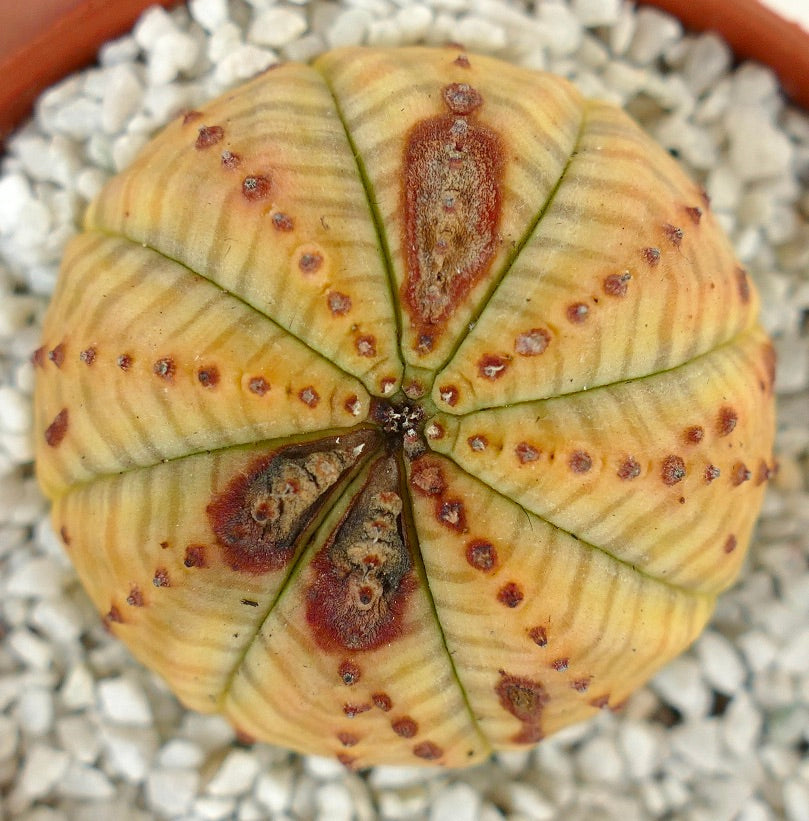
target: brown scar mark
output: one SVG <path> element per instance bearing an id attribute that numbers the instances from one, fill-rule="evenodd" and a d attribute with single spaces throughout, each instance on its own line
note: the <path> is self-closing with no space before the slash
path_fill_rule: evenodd
<path id="1" fill-rule="evenodd" d="M 91 366 L 95 362 L 97 350 L 93 347 L 88 347 L 80 352 L 79 357 L 80 361 L 89 366 Z"/>
<path id="2" fill-rule="evenodd" d="M 416 745 L 413 749 L 414 755 L 425 760 L 435 760 L 441 757 L 444 753 L 442 748 L 430 741 L 425 741 Z"/>
<path id="3" fill-rule="evenodd" d="M 348 747 L 353 747 L 359 742 L 359 738 L 355 734 L 347 732 L 337 732 L 337 738 L 343 746 Z"/>
<path id="4" fill-rule="evenodd" d="M 581 324 L 586 320 L 589 314 L 589 307 L 585 304 L 580 302 L 569 305 L 566 311 L 567 320 L 575 324 Z"/>
<path id="5" fill-rule="evenodd" d="M 401 737 L 406 738 L 413 738 L 418 732 L 418 726 L 417 722 L 408 716 L 391 721 L 391 726 L 394 732 Z"/>
<path id="6" fill-rule="evenodd" d="M 384 712 L 388 712 L 392 709 L 393 705 L 391 698 L 386 693 L 374 693 L 372 696 L 372 701 L 377 708 Z"/>
<path id="7" fill-rule="evenodd" d="M 498 355 L 486 354 L 478 361 L 478 372 L 481 377 L 491 381 L 496 381 L 504 374 L 508 367 L 508 359 Z"/>
<path id="8" fill-rule="evenodd" d="M 156 361 L 153 366 L 153 373 L 157 376 L 168 382 L 172 382 L 176 372 L 176 366 L 172 358 L 168 357 L 164 357 Z"/>
<path id="9" fill-rule="evenodd" d="M 197 138 L 195 142 L 195 148 L 198 150 L 204 150 L 220 142 L 224 137 L 224 131 L 221 126 L 216 125 L 212 126 L 203 126 L 199 128 Z"/>
<path id="10" fill-rule="evenodd" d="M 221 155 L 221 164 L 223 168 L 230 170 L 236 169 L 241 165 L 242 157 L 237 153 L 225 150 Z"/>
<path id="11" fill-rule="evenodd" d="M 547 348 L 551 339 L 550 333 L 544 328 L 533 328 L 528 331 L 521 333 L 516 337 L 514 347 L 516 353 L 522 356 L 536 356 L 542 354 Z"/>
<path id="12" fill-rule="evenodd" d="M 701 208 L 697 206 L 686 206 L 684 210 L 694 225 L 698 225 L 700 223 L 703 212 Z"/>
<path id="13" fill-rule="evenodd" d="M 703 440 L 704 436 L 704 428 L 698 425 L 694 425 L 685 429 L 683 436 L 686 443 L 693 444 L 697 444 Z"/>
<path id="14" fill-rule="evenodd" d="M 509 582 L 498 590 L 497 600 L 502 604 L 509 608 L 515 608 L 520 605 L 524 598 L 524 594 L 521 588 L 514 582 Z"/>
<path id="15" fill-rule="evenodd" d="M 742 303 L 747 304 L 749 303 L 751 296 L 751 292 L 748 274 L 745 269 L 741 267 L 736 267 L 735 272 L 738 292 Z"/>
<path id="16" fill-rule="evenodd" d="M 249 201 L 258 201 L 266 199 L 270 197 L 272 193 L 272 184 L 270 178 L 264 175 L 252 175 L 244 178 L 242 185 L 242 195 Z"/>
<path id="17" fill-rule="evenodd" d="M 207 366 L 198 370 L 197 377 L 200 384 L 204 387 L 214 387 L 219 383 L 220 379 L 218 368 L 215 366 Z"/>
<path id="18" fill-rule="evenodd" d="M 44 437 L 47 444 L 51 447 L 58 447 L 62 442 L 67 434 L 69 422 L 69 414 L 67 408 L 63 408 L 56 416 L 44 433 Z"/>
<path id="19" fill-rule="evenodd" d="M 685 464 L 682 458 L 676 455 L 668 455 L 662 464 L 661 471 L 661 477 L 664 483 L 669 486 L 676 484 L 683 480 L 686 475 L 686 471 Z"/>
<path id="20" fill-rule="evenodd" d="M 265 456 L 256 459 L 232 478 L 227 486 L 213 498 L 206 509 L 208 520 L 227 564 L 234 570 L 250 574 L 262 574 L 284 568 L 294 555 L 299 540 L 333 491 L 376 438 L 374 432 L 361 430 L 351 434 L 282 447 Z"/>
<path id="21" fill-rule="evenodd" d="M 126 354 L 122 354 L 117 357 L 116 363 L 120 369 L 125 372 L 129 371 L 133 363 L 132 355 Z"/>
<path id="22" fill-rule="evenodd" d="M 134 607 L 142 607 L 144 604 L 144 599 L 142 593 L 137 585 L 131 585 L 130 592 L 126 600 L 127 604 Z"/>
<path id="23" fill-rule="evenodd" d="M 319 395 L 313 386 L 307 386 L 300 391 L 298 395 L 299 399 L 306 405 L 311 408 L 316 407 L 320 399 Z"/>
<path id="24" fill-rule="evenodd" d="M 57 368 L 61 368 L 65 359 L 65 347 L 64 343 L 58 343 L 53 349 L 48 352 L 48 358 Z"/>
<path id="25" fill-rule="evenodd" d="M 329 653 L 338 650 L 371 650 L 394 641 L 402 634 L 404 615 L 411 594 L 416 587 L 406 532 L 402 522 L 402 503 L 398 465 L 394 457 L 383 456 L 373 464 L 363 487 L 356 495 L 312 562 L 310 582 L 306 592 L 306 619 L 316 643 Z"/>
<path id="26" fill-rule="evenodd" d="M 704 472 L 704 478 L 707 483 L 710 483 L 716 479 L 720 476 L 720 469 L 713 464 L 707 466 Z"/>
<path id="27" fill-rule="evenodd" d="M 737 545 L 737 540 L 735 536 L 731 534 L 728 537 L 723 546 L 723 552 L 727 554 L 732 553 L 736 549 Z"/>
<path id="28" fill-rule="evenodd" d="M 357 683 L 362 675 L 360 669 L 355 663 L 348 661 L 343 661 L 338 670 L 338 674 L 340 678 L 346 686 L 351 686 Z"/>
<path id="29" fill-rule="evenodd" d="M 651 267 L 655 267 L 659 263 L 661 254 L 659 249 L 655 247 L 645 247 L 641 252 L 644 259 Z"/>
<path id="30" fill-rule="evenodd" d="M 683 240 L 684 234 L 681 228 L 668 223 L 663 225 L 663 230 L 667 240 L 675 247 L 679 248 Z"/>
<path id="31" fill-rule="evenodd" d="M 402 167 L 403 246 L 407 249 L 407 274 L 401 288 L 401 300 L 415 327 L 417 340 L 429 340 L 429 345 L 419 343 L 418 350 L 423 353 L 432 349 L 436 338 L 442 333 L 449 318 L 473 288 L 488 272 L 497 248 L 502 195 L 501 188 L 505 154 L 499 134 L 466 118 L 484 103 L 479 93 L 467 84 L 458 83 L 445 86 L 441 95 L 452 113 L 418 121 L 406 136 Z"/>
<path id="32" fill-rule="evenodd" d="M 207 567 L 206 554 L 205 546 L 200 544 L 191 544 L 186 549 L 184 563 L 185 567 L 192 568 L 192 567 L 201 568 Z"/>
<path id="33" fill-rule="evenodd" d="M 157 568 L 153 577 L 153 585 L 158 588 L 171 586 L 168 572 L 166 568 Z"/>
<path id="34" fill-rule="evenodd" d="M 536 743 L 544 737 L 541 727 L 542 712 L 549 699 L 549 695 L 541 683 L 525 677 L 513 676 L 500 669 L 500 680 L 494 688 L 499 700 L 500 706 L 516 718 L 522 723 L 522 728 L 511 740 L 516 743 Z"/>
<path id="35" fill-rule="evenodd" d="M 731 481 L 733 486 L 739 486 L 752 478 L 752 471 L 747 468 L 745 464 L 741 462 L 737 462 L 733 466 L 731 474 Z"/>
<path id="36" fill-rule="evenodd" d="M 343 709 L 344 715 L 349 718 L 353 718 L 363 713 L 371 710 L 372 708 L 370 704 L 362 704 L 358 705 L 350 704 L 344 704 Z"/>
<path id="37" fill-rule="evenodd" d="M 738 420 L 738 414 L 731 406 L 725 406 L 720 409 L 717 419 L 716 425 L 718 434 L 723 437 L 729 435 L 736 427 Z"/>
<path id="38" fill-rule="evenodd" d="M 186 125 L 195 121 L 199 119 L 203 116 L 201 111 L 194 110 L 190 110 L 185 112 L 182 117 L 182 124 Z"/>
<path id="39" fill-rule="evenodd" d="M 536 645 L 540 647 L 545 647 L 548 643 L 547 627 L 539 625 L 532 628 L 529 632 L 529 636 Z"/>
<path id="40" fill-rule="evenodd" d="M 485 572 L 490 572 L 494 570 L 498 567 L 498 556 L 496 548 L 489 541 L 482 539 L 475 539 L 467 544 L 465 555 L 468 564 L 478 571 Z"/>

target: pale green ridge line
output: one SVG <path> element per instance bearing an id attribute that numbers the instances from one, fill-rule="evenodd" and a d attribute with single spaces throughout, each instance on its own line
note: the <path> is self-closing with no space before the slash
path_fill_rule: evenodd
<path id="1" fill-rule="evenodd" d="M 577 134 L 567 160 L 556 182 L 545 201 L 533 220 L 528 226 L 505 261 L 499 275 L 491 284 L 489 289 L 470 317 L 465 330 L 456 340 L 449 354 L 434 370 L 436 377 L 450 363 L 481 317 L 499 288 L 508 276 L 523 249 L 535 232 L 554 201 L 578 152 L 586 129 L 589 101 L 584 100 L 582 105 L 581 118 Z"/>
<path id="2" fill-rule="evenodd" d="M 457 684 L 475 732 L 481 738 L 490 753 L 493 749 L 492 744 L 482 730 L 473 710 L 469 697 L 460 677 L 447 641 L 446 635 L 441 622 L 421 552 L 416 522 L 416 517 L 413 510 L 411 494 L 408 483 L 406 470 L 401 452 L 397 455 L 404 491 L 402 497 L 406 504 L 407 513 L 403 517 L 403 524 L 412 533 L 415 548 L 414 553 L 418 566 L 418 571 L 423 581 L 424 588 L 439 635 L 440 641 L 445 650 L 452 675 Z"/>
<path id="3" fill-rule="evenodd" d="M 403 370 L 407 363 L 402 349 L 403 331 L 401 321 L 401 308 L 398 298 L 391 254 L 387 236 L 372 184 L 363 159 L 350 131 L 344 112 L 330 78 L 325 75 L 316 64 L 312 66 L 319 73 L 332 98 L 336 114 L 344 130 L 345 136 L 356 164 L 358 174 L 363 188 L 381 253 L 381 261 L 385 272 L 388 285 L 399 350 L 399 357 Z"/>
<path id="4" fill-rule="evenodd" d="M 663 375 L 672 373 L 692 365 L 718 352 L 734 347 L 749 334 L 759 327 L 756 321 L 722 343 L 699 354 L 690 359 L 662 369 L 572 391 L 568 393 L 564 393 L 530 399 L 513 400 L 504 402 L 498 405 L 485 405 L 463 412 L 454 412 L 450 409 L 443 409 L 436 415 L 443 415 L 460 420 L 478 413 L 501 410 L 508 408 L 557 400 L 579 397 L 583 395 L 651 379 Z M 427 419 L 426 424 L 431 420 Z"/>
<path id="5" fill-rule="evenodd" d="M 134 239 L 124 233 L 118 232 L 99 226 L 94 226 L 87 231 L 94 232 L 112 239 L 120 239 L 152 252 L 164 259 L 181 267 L 190 274 L 201 278 L 227 296 L 235 300 L 259 316 L 302 345 L 322 360 L 327 362 L 345 376 L 358 382 L 371 395 L 371 390 L 366 387 L 361 378 L 348 371 L 279 322 L 259 307 L 253 304 L 241 295 L 227 289 L 205 274 L 194 270 L 182 262 L 148 243 Z"/>
<path id="6" fill-rule="evenodd" d="M 470 472 L 455 460 L 450 454 L 434 451 L 436 455 L 444 457 L 465 475 L 484 486 L 499 497 L 517 506 L 528 518 L 533 517 L 557 531 L 574 539 L 585 548 L 598 552 L 619 565 L 627 568 L 643 579 L 656 584 L 677 594 L 699 600 L 713 601 L 717 598 L 718 594 L 704 592 L 687 588 L 670 582 L 647 573 L 628 561 L 622 560 L 605 549 L 586 541 L 571 531 L 561 527 L 553 522 L 538 514 L 527 509 L 524 505 L 508 496 L 483 479 Z"/>

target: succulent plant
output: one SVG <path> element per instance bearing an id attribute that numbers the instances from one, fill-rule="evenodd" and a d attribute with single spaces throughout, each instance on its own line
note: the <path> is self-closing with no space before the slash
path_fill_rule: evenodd
<path id="1" fill-rule="evenodd" d="M 697 636 L 741 566 L 772 464 L 774 351 L 757 323 L 758 297 L 698 186 L 617 107 L 584 99 L 567 81 L 452 49 L 337 50 L 308 65 L 284 64 L 172 123 L 95 200 L 68 251 L 35 360 L 37 377 L 38 476 L 53 505 L 53 520 L 87 590 L 109 628 L 192 709 L 221 712 L 246 735 L 361 766 L 377 763 L 473 764 L 494 750 L 528 745 L 603 708 L 614 708 Z"/>

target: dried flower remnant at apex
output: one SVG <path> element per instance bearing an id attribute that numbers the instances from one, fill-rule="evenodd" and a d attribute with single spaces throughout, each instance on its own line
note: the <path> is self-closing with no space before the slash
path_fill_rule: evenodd
<path id="1" fill-rule="evenodd" d="M 364 486 L 353 499 L 348 509 L 312 563 L 312 577 L 307 591 L 306 618 L 316 642 L 327 651 L 370 650 L 392 641 L 401 633 L 403 615 L 414 584 L 411 559 L 406 545 L 402 523 L 402 501 L 397 463 L 394 457 L 382 457 L 373 464 Z"/>
<path id="2" fill-rule="evenodd" d="M 404 246 L 407 250 L 407 276 L 402 288 L 402 301 L 418 331 L 420 353 L 431 351 L 447 320 L 477 282 L 487 273 L 496 249 L 501 203 L 501 181 L 505 159 L 501 137 L 474 120 L 473 115 L 485 103 L 480 94 L 469 85 L 454 83 L 443 88 L 442 97 L 450 112 L 415 123 L 407 138 L 402 167 Z"/>
<path id="3" fill-rule="evenodd" d="M 283 447 L 250 466 L 247 471 L 234 477 L 228 486 L 212 500 L 207 509 L 210 524 L 227 562 L 233 569 L 252 574 L 258 574 L 281 569 L 292 559 L 299 539 L 328 497 L 330 492 L 361 458 L 374 439 L 374 434 L 366 429 L 352 434 Z"/>

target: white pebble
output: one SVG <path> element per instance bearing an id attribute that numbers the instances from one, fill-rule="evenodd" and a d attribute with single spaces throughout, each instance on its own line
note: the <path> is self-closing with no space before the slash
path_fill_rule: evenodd
<path id="1" fill-rule="evenodd" d="M 696 660 L 688 657 L 680 657 L 669 664 L 652 680 L 651 686 L 661 697 L 666 702 L 688 718 L 699 718 L 707 714 L 712 701 L 711 693 L 706 687 L 702 679 L 700 667 Z"/>
<path id="2" fill-rule="evenodd" d="M 249 44 L 238 46 L 216 65 L 215 78 L 217 82 L 223 85 L 231 85 L 240 80 L 246 80 L 265 70 L 279 61 L 274 52 Z"/>
<path id="3" fill-rule="evenodd" d="M 621 757 L 613 740 L 605 736 L 596 735 L 585 743 L 576 755 L 578 773 L 584 780 L 614 784 L 624 782 L 626 774 Z"/>
<path id="4" fill-rule="evenodd" d="M 151 772 L 146 780 L 146 795 L 148 806 L 156 812 L 169 816 L 178 816 L 187 812 L 190 808 L 198 791 L 200 776 L 196 770 L 162 768 Z"/>
<path id="5" fill-rule="evenodd" d="M 161 85 L 169 83 L 176 79 L 179 74 L 190 70 L 196 61 L 199 53 L 199 48 L 196 40 L 191 35 L 172 31 L 161 36 L 154 45 L 149 56 L 148 70 L 149 80 L 152 85 Z"/>
<path id="6" fill-rule="evenodd" d="M 67 771 L 59 782 L 57 791 L 60 795 L 71 798 L 99 800 L 112 797 L 115 793 L 115 788 L 111 781 L 102 771 L 74 761 L 70 765 Z"/>
<path id="7" fill-rule="evenodd" d="M 53 661 L 54 648 L 51 644 L 25 627 L 19 627 L 10 632 L 6 639 L 7 646 L 22 663 L 36 670 L 47 670 Z"/>
<path id="8" fill-rule="evenodd" d="M 134 783 L 141 782 L 147 774 L 155 755 L 158 745 L 157 732 L 152 728 L 139 727 L 105 726 L 101 727 L 101 735 L 107 768 L 112 774 L 121 776 L 124 780 Z"/>
<path id="9" fill-rule="evenodd" d="M 326 33 L 326 39 L 331 48 L 359 45 L 364 41 L 367 30 L 372 18 L 368 12 L 362 9 L 348 8 L 337 15 Z"/>
<path id="10" fill-rule="evenodd" d="M 189 5 L 189 9 L 192 16 L 201 26 L 209 32 L 214 32 L 229 21 L 228 5 L 227 0 L 190 0 Z"/>
<path id="11" fill-rule="evenodd" d="M 754 749 L 758 741 L 763 724 L 763 718 L 747 692 L 742 691 L 735 694 L 722 717 L 721 735 L 725 745 L 734 755 L 741 757 L 749 755 Z"/>
<path id="12" fill-rule="evenodd" d="M 572 0 L 571 6 L 575 15 L 582 25 L 587 27 L 610 26 L 618 21 L 621 4 L 620 0 Z"/>
<path id="13" fill-rule="evenodd" d="M 705 772 L 723 772 L 726 767 L 726 760 L 721 751 L 719 733 L 719 725 L 715 719 L 702 719 L 682 724 L 672 729 L 671 736 L 671 745 L 672 751 L 682 757 L 688 764 Z"/>
<path id="14" fill-rule="evenodd" d="M 207 786 L 206 790 L 210 795 L 219 797 L 236 796 L 246 793 L 251 787 L 259 771 L 259 764 L 255 756 L 243 750 L 236 749 L 229 752 Z"/>
<path id="15" fill-rule="evenodd" d="M 786 821 L 809 821 L 809 784 L 801 782 L 796 779 L 791 779 L 784 784 L 783 791 L 784 811 Z"/>
<path id="16" fill-rule="evenodd" d="M 79 97 L 67 103 L 56 111 L 53 116 L 53 126 L 55 130 L 76 140 L 84 140 L 101 128 L 101 102 L 84 97 Z"/>
<path id="17" fill-rule="evenodd" d="M 652 727 L 645 723 L 626 721 L 619 726 L 618 735 L 618 744 L 626 764 L 629 775 L 632 779 L 639 781 L 649 777 L 657 768 L 660 762 L 661 754 L 661 744 L 657 734 Z"/>
<path id="18" fill-rule="evenodd" d="M 10 758 L 16 752 L 19 738 L 19 733 L 17 725 L 11 718 L 0 712 L 0 761 L 4 761 Z"/>
<path id="19" fill-rule="evenodd" d="M 93 764 L 98 756 L 101 748 L 101 741 L 96 724 L 86 714 L 73 714 L 60 717 L 56 722 L 56 733 L 62 747 L 70 753 L 72 757 L 85 764 Z"/>
<path id="20" fill-rule="evenodd" d="M 36 602 L 31 615 L 31 624 L 35 627 L 54 644 L 64 647 L 78 640 L 85 626 L 81 610 L 73 601 L 66 599 L 44 599 Z"/>
<path id="21" fill-rule="evenodd" d="M 79 663 L 70 669 L 64 680 L 60 689 L 60 697 L 63 704 L 67 709 L 83 709 L 94 704 L 94 687 L 92 674 L 84 663 Z"/>
<path id="22" fill-rule="evenodd" d="M 273 813 L 281 813 L 290 808 L 294 781 L 294 774 L 291 767 L 276 767 L 269 771 L 261 773 L 256 780 L 254 794 L 257 801 Z"/>
<path id="23" fill-rule="evenodd" d="M 568 7 L 558 3 L 542 3 L 537 5 L 537 17 L 543 32 L 543 44 L 547 47 L 551 54 L 557 57 L 571 55 L 579 48 L 582 38 L 582 33 L 580 23 Z"/>
<path id="24" fill-rule="evenodd" d="M 54 712 L 53 694 L 50 690 L 43 687 L 31 686 L 25 688 L 19 697 L 17 714 L 21 729 L 26 733 L 33 736 L 43 736 L 49 732 L 53 726 Z"/>
<path id="25" fill-rule="evenodd" d="M 354 815 L 352 797 L 346 785 L 339 782 L 329 782 L 317 786 L 315 797 L 316 817 L 317 821 L 353 821 Z"/>
<path id="26" fill-rule="evenodd" d="M 775 340 L 774 343 L 778 358 L 778 367 L 776 371 L 776 391 L 780 394 L 786 394 L 801 391 L 806 386 L 809 375 L 809 348 L 804 340 L 796 334 L 788 334 Z"/>
<path id="27" fill-rule="evenodd" d="M 9 386 L 0 385 L 0 426 L 10 433 L 25 433 L 30 429 L 32 411 L 29 401 L 18 392 Z"/>
<path id="28" fill-rule="evenodd" d="M 256 15 L 248 31 L 247 39 L 255 44 L 277 48 L 285 46 L 303 34 L 307 28 L 307 22 L 304 14 L 297 10 L 280 7 L 270 7 Z"/>
<path id="29" fill-rule="evenodd" d="M 732 64 L 733 54 L 727 43 L 715 34 L 711 32 L 698 36 L 689 50 L 683 66 L 683 76 L 686 82 L 695 95 L 700 95 L 715 86 L 720 76 L 726 73 Z M 728 85 L 728 95 L 730 90 Z"/>
<path id="30" fill-rule="evenodd" d="M 149 703 L 141 687 L 130 678 L 124 677 L 118 677 L 101 680 L 97 685 L 97 691 L 101 712 L 113 722 L 135 726 L 150 726 L 152 722 L 152 715 Z"/>
<path id="31" fill-rule="evenodd" d="M 670 44 L 679 39 L 682 33 L 682 24 L 674 17 L 656 9 L 643 7 L 637 11 L 635 30 L 627 55 L 633 61 L 641 65 L 648 65 L 662 54 Z"/>
<path id="32" fill-rule="evenodd" d="M 54 787 L 64 776 L 70 764 L 70 757 L 68 753 L 43 744 L 38 743 L 33 745 L 26 755 L 19 781 L 19 789 L 24 796 L 31 799 L 43 797 L 49 794 Z"/>
<path id="33" fill-rule="evenodd" d="M 130 165 L 140 151 L 148 140 L 144 135 L 136 134 L 123 134 L 114 141 L 112 148 L 112 159 L 116 171 L 121 171 Z"/>
<path id="34" fill-rule="evenodd" d="M 429 817 L 430 821 L 478 821 L 481 805 L 481 797 L 480 793 L 467 784 L 461 782 L 446 786 L 434 797 Z"/>
<path id="35" fill-rule="evenodd" d="M 528 784 L 515 781 L 508 784 L 504 790 L 506 801 L 511 811 L 521 818 L 532 821 L 549 821 L 557 817 L 556 810 L 553 806 L 542 794 L 538 789 Z"/>
<path id="36" fill-rule="evenodd" d="M 191 769 L 199 767 L 204 759 L 204 753 L 197 744 L 186 739 L 176 738 L 169 740 L 158 752 L 156 763 L 161 767 Z"/>
<path id="37" fill-rule="evenodd" d="M 141 15 L 132 32 L 134 39 L 138 46 L 147 51 L 151 49 L 160 36 L 166 33 L 175 31 L 176 27 L 169 13 L 163 8 L 159 6 L 153 6 Z"/>
<path id="38" fill-rule="evenodd" d="M 143 97 L 143 89 L 139 80 L 131 66 L 127 65 L 118 65 L 105 72 L 106 79 L 101 112 L 101 126 L 108 134 L 114 134 L 122 130 L 127 122 L 139 108 Z"/>
<path id="39" fill-rule="evenodd" d="M 746 182 L 761 180 L 787 173 L 792 162 L 793 146 L 788 137 L 774 127 L 761 109 L 756 106 L 737 106 L 729 110 L 725 117 L 729 139 L 729 157 L 731 165 L 740 179 Z"/>
<path id="40" fill-rule="evenodd" d="M 101 65 L 107 67 L 116 65 L 122 63 L 126 64 L 135 62 L 138 56 L 139 46 L 133 35 L 125 35 L 115 40 L 108 41 L 100 47 L 98 58 Z"/>
<path id="41" fill-rule="evenodd" d="M 25 208 L 32 199 L 31 187 L 29 181 L 21 174 L 10 173 L 0 177 L 0 234 L 10 234 L 16 227 Z"/>
<path id="42" fill-rule="evenodd" d="M 400 34 L 402 44 L 416 43 L 426 36 L 433 22 L 433 12 L 425 5 L 413 5 L 401 9 L 394 15 L 394 23 Z"/>
<path id="43" fill-rule="evenodd" d="M 345 773 L 345 767 L 336 759 L 323 756 L 310 755 L 305 757 L 304 762 L 304 768 L 307 773 L 317 780 L 329 780 L 341 778 Z"/>
<path id="44" fill-rule="evenodd" d="M 234 798 L 224 798 L 203 797 L 195 799 L 192 809 L 193 818 L 202 821 L 223 821 L 232 817 L 236 806 L 236 802 Z"/>
<path id="45" fill-rule="evenodd" d="M 705 678 L 715 691 L 728 695 L 732 695 L 738 691 L 744 683 L 746 676 L 746 671 L 738 654 L 728 639 L 716 631 L 708 630 L 700 638 L 695 648 L 702 665 L 702 671 Z"/>

